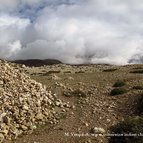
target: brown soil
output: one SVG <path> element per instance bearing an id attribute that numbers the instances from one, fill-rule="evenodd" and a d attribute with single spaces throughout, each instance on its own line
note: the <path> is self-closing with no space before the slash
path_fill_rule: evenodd
<path id="1" fill-rule="evenodd" d="M 71 107 L 67 114 L 63 114 L 59 120 L 59 123 L 55 125 L 47 124 L 45 126 L 41 126 L 31 134 L 25 135 L 22 136 L 13 141 L 9 141 L 6 143 L 108 143 L 108 138 L 103 136 L 99 137 L 91 136 L 96 134 L 91 134 L 91 129 L 95 127 L 102 128 L 106 131 L 106 134 L 110 133 L 110 127 L 130 116 L 137 115 L 136 110 L 137 104 L 141 91 L 132 89 L 133 87 L 138 85 L 143 86 L 143 76 L 140 72 L 140 74 L 129 73 L 138 68 L 143 68 L 143 66 L 141 65 L 119 66 L 99 65 L 71 66 L 67 65 L 51 65 L 53 66 L 39 67 L 25 68 L 24 70 L 33 78 L 39 82 L 47 85 L 47 89 L 57 94 L 58 98 L 70 103 Z M 111 90 L 114 89 L 113 84 L 118 80 L 122 80 L 126 83 L 125 87 L 129 92 L 121 95 L 113 96 L 110 95 Z M 65 91 L 68 92 L 76 90 L 79 89 L 85 93 L 87 97 L 79 97 L 75 95 L 67 96 L 63 94 Z M 58 73 L 56 73 L 57 79 L 52 78 L 52 73 L 45 75 L 49 71 L 61 71 Z M 118 70 L 114 71 L 105 72 L 102 70 L 116 68 Z"/>

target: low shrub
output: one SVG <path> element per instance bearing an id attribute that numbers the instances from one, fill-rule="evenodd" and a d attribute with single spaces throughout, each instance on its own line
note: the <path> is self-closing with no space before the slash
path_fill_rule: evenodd
<path id="1" fill-rule="evenodd" d="M 62 72 L 60 71 L 49 71 L 45 73 L 43 73 L 43 76 L 47 76 L 51 74 L 56 74 Z"/>
<path id="2" fill-rule="evenodd" d="M 111 68 L 113 69 L 106 69 L 102 71 L 104 72 L 113 72 L 117 70 L 118 69 Z"/>
<path id="3" fill-rule="evenodd" d="M 131 117 L 133 118 L 126 119 L 126 120 L 119 123 L 113 127 L 111 127 L 111 134 L 118 135 L 116 136 L 111 136 L 109 140 L 109 143 L 143 143 L 143 136 L 140 136 L 138 135 L 143 133 L 143 118 L 139 117 Z"/>
<path id="4" fill-rule="evenodd" d="M 71 71 L 64 71 L 64 73 L 71 73 Z"/>
<path id="5" fill-rule="evenodd" d="M 143 90 L 143 86 L 135 86 L 131 89 L 139 90 Z"/>
<path id="6" fill-rule="evenodd" d="M 116 83 L 112 86 L 115 87 L 121 87 L 126 85 L 127 84 L 123 81 L 119 81 L 115 82 Z"/>
<path id="7" fill-rule="evenodd" d="M 115 88 L 117 89 L 113 89 L 110 94 L 111 95 L 113 96 L 123 94 L 129 92 L 124 88 Z"/>
<path id="8" fill-rule="evenodd" d="M 86 97 L 86 93 L 83 91 L 78 89 L 72 92 L 73 97 L 74 96 L 81 97 Z"/>
<path id="9" fill-rule="evenodd" d="M 132 69 L 137 70 L 140 69 L 138 70 L 143 70 L 143 67 L 136 67 Z"/>
<path id="10" fill-rule="evenodd" d="M 143 74 L 143 70 L 133 70 L 135 71 L 131 71 L 130 73 L 134 73 Z"/>
<path id="11" fill-rule="evenodd" d="M 141 114 L 143 113 L 143 94 L 141 94 L 141 98 L 140 96 L 137 107 L 137 112 Z"/>
<path id="12" fill-rule="evenodd" d="M 75 74 L 84 73 L 86 72 L 83 71 L 76 71 Z"/>

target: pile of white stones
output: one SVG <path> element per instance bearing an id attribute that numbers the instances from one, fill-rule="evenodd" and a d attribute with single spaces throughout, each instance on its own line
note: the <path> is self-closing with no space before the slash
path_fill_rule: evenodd
<path id="1" fill-rule="evenodd" d="M 56 96 L 46 90 L 46 87 L 32 79 L 17 68 L 14 67 L 14 65 L 9 63 L 5 61 L 0 60 L 0 141 L 3 141 L 5 139 L 9 139 L 15 138 L 19 135 L 23 133 L 26 133 L 35 129 L 37 124 L 43 124 L 49 121 L 49 122 L 54 124 L 58 120 L 56 120 L 59 112 L 68 109 L 68 105 L 60 100 L 56 98 Z"/>

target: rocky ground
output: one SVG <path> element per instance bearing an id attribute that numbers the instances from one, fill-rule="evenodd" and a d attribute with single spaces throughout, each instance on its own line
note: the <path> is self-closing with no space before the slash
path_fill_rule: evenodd
<path id="1" fill-rule="evenodd" d="M 37 82 L 22 72 L 18 69 L 18 66 L 10 64 L 4 61 L 0 61 L 0 69 L 1 73 L 0 80 L 0 141 L 2 142 L 6 140 L 10 140 L 14 139 L 18 136 L 25 133 L 29 133 L 36 129 L 38 125 L 43 125 L 48 122 L 51 124 L 56 124 L 58 121 L 58 119 L 63 112 L 63 109 L 65 113 L 69 107 L 69 105 L 68 104 L 63 102 L 59 99 L 57 99 L 56 94 L 52 94 L 51 92 L 46 90 L 46 86 L 42 86 L 42 84 Z"/>
<path id="2" fill-rule="evenodd" d="M 142 71 L 143 65 L 116 66 L 106 65 L 80 65 L 80 66 L 60 64 L 56 65 L 37 67 L 28 67 L 14 65 L 13 69 L 6 64 L 3 66 L 1 64 L 2 76 L 7 71 L 4 67 L 11 68 L 11 72 L 6 74 L 8 82 L 7 85 L 1 82 L 5 87 L 0 90 L 5 89 L 5 92 L 9 92 L 12 96 L 5 94 L 0 95 L 6 100 L 1 100 L 1 121 L 2 125 L 11 127 L 12 125 L 16 126 L 15 128 L 23 134 L 15 140 L 9 141 L 4 141 L 7 143 L 108 143 L 108 138 L 107 136 L 110 132 L 110 127 L 130 116 L 136 115 L 136 108 L 142 89 L 138 90 L 133 87 L 138 86 L 143 87 L 143 77 L 142 72 L 138 73 L 133 72 L 137 70 Z M 111 90 L 115 88 L 113 85 L 118 80 L 126 82 L 124 87 L 128 92 L 124 94 L 115 96 L 110 95 Z M 7 135 L 1 131 L 0 136 L 10 139 L 9 137 L 14 138 L 16 137 L 10 129 L 6 132 Z M 6 106 L 10 107 L 14 110 L 21 109 L 22 113 L 15 111 L 7 110 Z M 2 119 L 6 117 L 8 111 L 9 124 Z M 29 124 L 36 126 L 37 128 L 32 132 Z M 16 114 L 17 120 L 21 120 L 19 122 L 15 122 L 14 114 Z M 18 68 L 22 72 L 19 76 L 19 72 L 14 68 Z M 28 89 L 25 94 L 25 90 L 24 84 Z M 11 105 L 4 104 L 7 100 Z M 41 96 L 37 97 L 37 91 Z M 37 116 L 38 111 L 41 115 Z M 16 87 L 16 91 L 12 90 Z M 48 115 L 44 113 L 48 111 Z M 11 81 L 16 80 L 16 83 Z M 3 111 L 5 115 L 3 118 Z M 27 75 L 23 74 L 24 71 Z M 22 97 L 22 100 L 18 99 Z"/>

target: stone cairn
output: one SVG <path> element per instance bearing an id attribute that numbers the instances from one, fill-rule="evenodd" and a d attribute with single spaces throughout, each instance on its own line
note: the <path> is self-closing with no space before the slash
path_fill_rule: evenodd
<path id="1" fill-rule="evenodd" d="M 54 124 L 58 121 L 58 117 L 62 111 L 64 111 L 68 110 L 68 104 L 64 103 L 60 100 L 54 95 L 49 91 L 46 90 L 46 87 L 32 79 L 28 76 L 19 70 L 18 65 L 12 64 L 5 61 L 0 60 L 0 142 L 4 141 L 5 139 L 8 140 L 14 139 L 19 135 L 23 133 L 27 133 L 31 131 L 32 132 L 36 127 L 38 125 L 44 124 L 48 122 L 52 124 Z"/>

